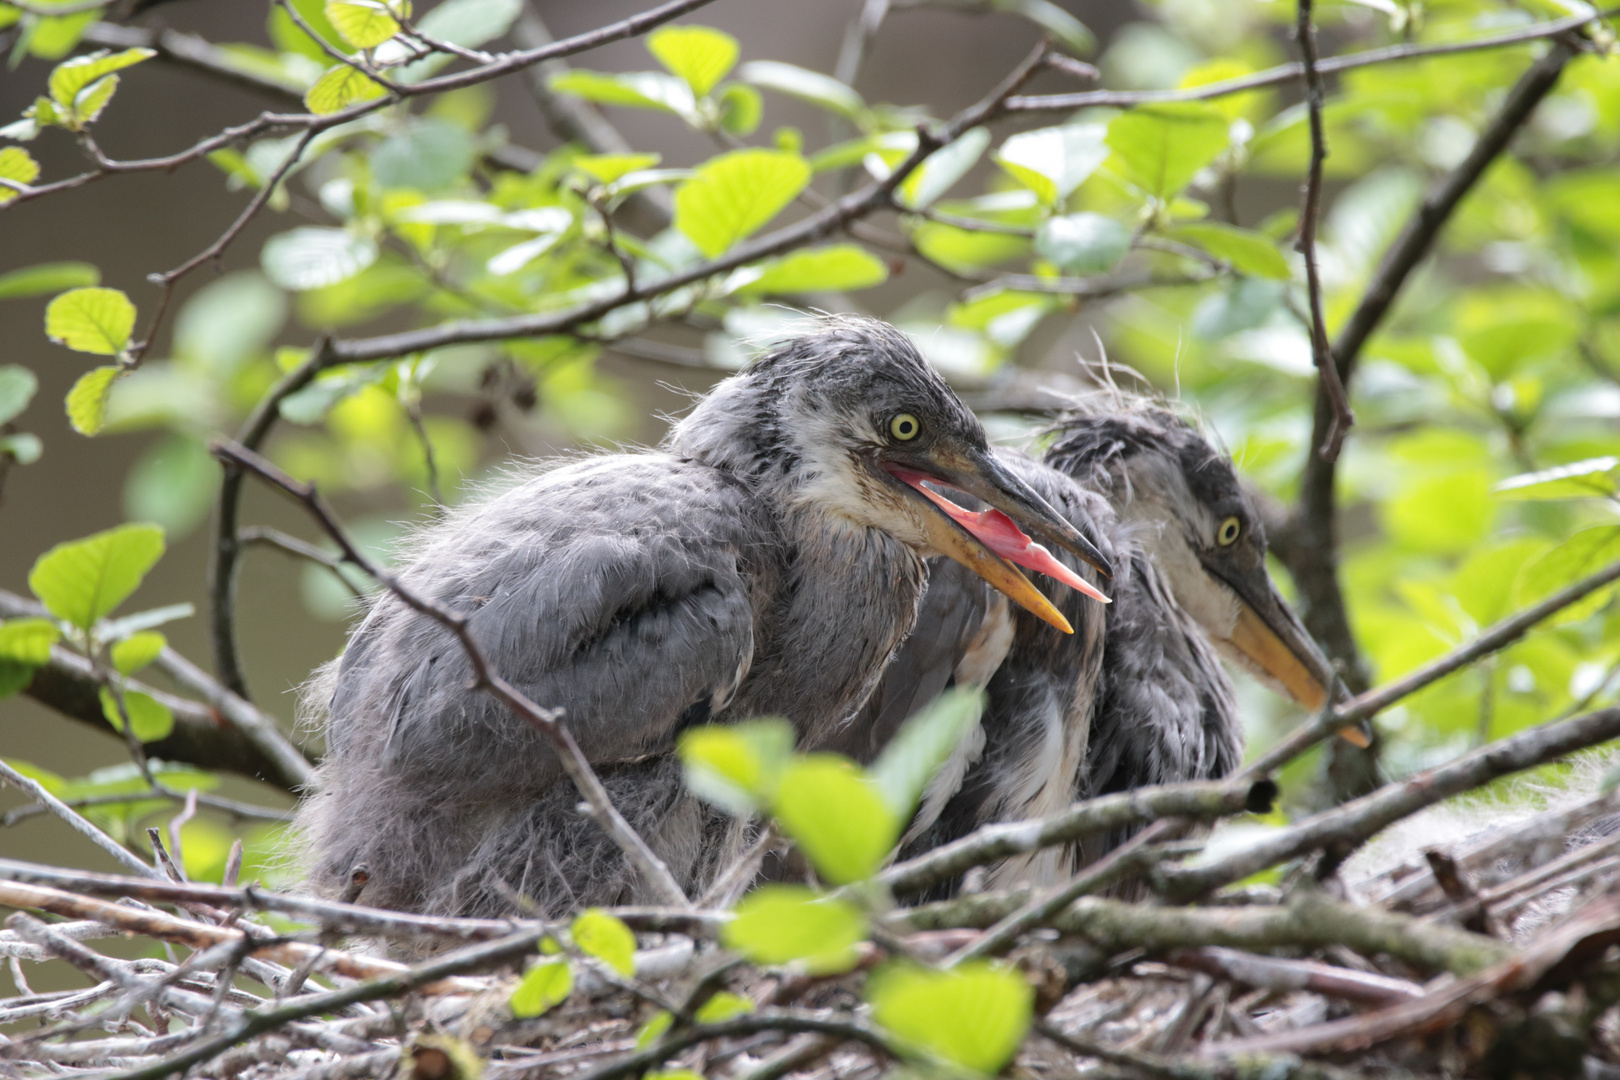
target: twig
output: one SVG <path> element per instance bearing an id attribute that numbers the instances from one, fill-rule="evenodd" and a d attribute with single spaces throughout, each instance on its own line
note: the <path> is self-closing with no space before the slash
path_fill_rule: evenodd
<path id="1" fill-rule="evenodd" d="M 299 482 L 265 459 L 239 444 L 216 438 L 210 449 L 226 464 L 252 473 L 301 502 L 338 546 L 345 560 L 379 582 L 409 607 L 450 631 L 460 644 L 473 671 L 473 685 L 505 704 L 517 718 L 545 734 L 596 820 L 646 882 L 669 901 L 683 907 L 691 904 L 667 867 L 620 814 L 572 736 L 560 721 L 560 712 L 537 705 L 493 669 L 469 629 L 467 617 L 415 592 L 364 554 L 353 543 L 312 485 Z"/>
<path id="2" fill-rule="evenodd" d="M 1124 1047 L 1112 1047 L 1092 1039 L 1063 1032 L 1048 1020 L 1040 1019 L 1035 1022 L 1035 1030 L 1045 1038 L 1072 1052 L 1127 1069 L 1132 1077 L 1146 1076 L 1158 1080 L 1227 1080 L 1234 1075 L 1223 1063 L 1211 1062 L 1183 1056 L 1167 1056 Z M 1268 1080 L 1350 1080 L 1357 1075 L 1335 1067 L 1288 1056 L 1257 1054 L 1244 1060 L 1244 1068 L 1253 1070 L 1239 1075 L 1264 1077 Z"/>
<path id="3" fill-rule="evenodd" d="M 1246 812 L 1268 813 L 1277 790 L 1270 780 L 1238 780 L 1197 782 L 1142 788 L 1076 803 L 1065 812 L 1042 819 L 986 825 L 964 837 L 882 871 L 877 880 L 898 893 L 913 891 L 956 877 L 968 869 L 1010 856 L 1071 842 L 1081 837 L 1168 817 L 1211 818 Z"/>
<path id="4" fill-rule="evenodd" d="M 1314 961 L 1269 957 L 1227 948 L 1211 946 L 1177 952 L 1167 958 L 1169 963 L 1254 987 L 1283 992 L 1302 990 L 1347 1000 L 1384 1004 L 1421 996 L 1423 989 L 1410 981 Z"/>
<path id="5" fill-rule="evenodd" d="M 1563 722 L 1534 728 L 1490 745 L 1336 808 L 1308 817 L 1240 851 L 1193 867 L 1158 866 L 1151 875 L 1155 888 L 1172 899 L 1187 900 L 1279 863 L 1322 847 L 1339 856 L 1390 824 L 1444 799 L 1506 775 L 1539 765 L 1620 736 L 1620 708 L 1611 708 Z"/>
<path id="6" fill-rule="evenodd" d="M 161 873 L 145 863 L 90 822 L 69 807 L 37 782 L 23 775 L 4 761 L 0 759 L 0 780 L 13 785 L 38 804 L 43 806 L 126 868 L 143 877 L 160 879 Z"/>
<path id="7" fill-rule="evenodd" d="M 1325 947 L 1340 944 L 1366 955 L 1387 954 L 1426 971 L 1471 975 L 1512 956 L 1513 950 L 1503 942 L 1464 930 L 1374 908 L 1359 908 L 1329 899 L 1315 890 L 1302 890 L 1286 906 L 1256 905 L 1237 907 L 1166 907 L 1087 896 L 1055 914 L 1042 925 L 1089 942 L 1098 950 L 1100 959 L 1137 949 L 1166 954 L 1181 949 L 1214 946 L 1252 951 Z M 1026 904 L 1030 889 L 1010 892 L 978 894 L 921 906 L 898 913 L 907 925 L 919 931 L 992 925 Z"/>
<path id="8" fill-rule="evenodd" d="M 1348 390 L 1360 350 L 1388 312 L 1406 280 L 1431 249 L 1452 213 L 1552 88 L 1577 48 L 1561 37 L 1519 79 L 1468 155 L 1420 205 L 1389 249 L 1357 307 L 1333 344 L 1332 357 L 1342 386 Z M 1296 550 L 1303 555 L 1291 568 L 1304 600 L 1303 620 L 1307 629 L 1331 657 L 1344 665 L 1346 682 L 1354 692 L 1365 689 L 1362 660 L 1350 626 L 1337 571 L 1336 460 L 1322 456 L 1316 449 L 1327 445 L 1338 416 L 1324 389 L 1319 389 L 1315 403 L 1312 435 L 1303 469 L 1296 520 L 1298 525 Z"/>
<path id="9" fill-rule="evenodd" d="M 1346 390 L 1333 359 L 1326 329 L 1322 288 L 1316 254 L 1316 233 L 1321 210 L 1324 162 L 1328 153 L 1323 118 L 1325 93 L 1317 64 L 1315 31 L 1312 19 L 1312 0 L 1297 0 L 1296 37 L 1301 56 L 1301 66 L 1305 83 L 1311 148 L 1296 249 L 1302 256 L 1306 271 L 1310 337 L 1314 362 L 1318 370 L 1321 390 L 1332 410 L 1332 421 L 1325 441 L 1316 447 L 1316 452 L 1328 459 L 1336 458 L 1344 438 L 1354 421 Z"/>
<path id="10" fill-rule="evenodd" d="M 364 602 L 365 594 L 353 584 L 343 572 L 343 561 L 318 547 L 271 526 L 250 526 L 240 530 L 238 537 L 241 544 L 245 546 L 261 545 L 276 549 L 329 570 L 358 604 Z"/>

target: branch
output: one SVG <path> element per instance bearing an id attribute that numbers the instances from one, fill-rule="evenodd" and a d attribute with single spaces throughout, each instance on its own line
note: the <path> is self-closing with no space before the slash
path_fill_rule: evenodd
<path id="1" fill-rule="evenodd" d="M 1426 971 L 1472 975 L 1513 955 L 1510 946 L 1487 936 L 1409 916 L 1334 901 L 1313 890 L 1303 890 L 1285 906 L 1167 907 L 1085 896 L 1053 914 L 1041 924 L 1096 946 L 1100 959 L 1141 948 L 1156 954 L 1208 946 L 1254 951 L 1345 946 L 1365 955 L 1388 955 Z M 896 917 L 917 932 L 992 925 L 1026 903 L 1031 889 L 966 896 L 903 910 Z"/>
<path id="2" fill-rule="evenodd" d="M 966 836 L 882 871 L 877 880 L 897 893 L 912 892 L 955 877 L 973 867 L 1013 855 L 1068 843 L 1085 836 L 1168 817 L 1205 819 L 1246 812 L 1268 813 L 1276 794 L 1276 786 L 1269 779 L 1245 779 L 1199 782 L 1142 788 L 1076 803 L 1064 812 L 1047 818 L 987 825 Z"/>
<path id="3" fill-rule="evenodd" d="M 1390 824 L 1449 797 L 1510 774 L 1540 765 L 1620 736 L 1620 707 L 1593 712 L 1574 719 L 1530 729 L 1333 809 L 1306 818 L 1238 852 L 1192 867 L 1160 866 L 1151 875 L 1155 889 L 1170 898 L 1183 901 L 1203 895 L 1266 868 L 1318 849 L 1325 849 L 1335 866 L 1343 854 Z"/>
<path id="4" fill-rule="evenodd" d="M 1322 288 L 1316 256 L 1316 234 L 1321 209 L 1324 161 L 1328 153 L 1323 118 L 1325 94 L 1317 62 L 1315 32 L 1312 20 L 1312 0 L 1297 0 L 1296 36 L 1301 54 L 1306 93 L 1311 148 L 1296 250 L 1301 254 L 1306 270 L 1310 334 L 1313 358 L 1319 374 L 1319 388 L 1332 410 L 1332 420 L 1325 441 L 1315 447 L 1317 453 L 1328 459 L 1336 458 L 1343 440 L 1354 420 L 1346 389 L 1334 362 L 1326 331 Z"/>
<path id="5" fill-rule="evenodd" d="M 1027 112 L 1068 112 L 1091 107 L 1128 108 L 1145 105 L 1206 101 L 1245 92 L 1302 81 L 1306 75 L 1301 63 L 1288 63 L 1248 75 L 1218 81 L 1191 88 L 1171 90 L 1117 91 L 1109 90 L 1009 98 L 1004 111 L 1011 114 Z M 1317 71 L 1326 75 L 1368 66 L 1522 45 L 1567 34 L 1620 13 L 1620 8 L 1612 7 L 1599 12 L 1572 16 L 1498 34 L 1462 41 L 1421 45 L 1399 45 L 1362 51 L 1319 61 Z"/>
<path id="6" fill-rule="evenodd" d="M 1331 350 L 1341 385 L 1348 388 L 1360 350 L 1384 317 L 1410 274 L 1430 251 L 1451 214 L 1552 88 L 1576 50 L 1570 40 L 1559 39 L 1524 73 L 1505 99 L 1496 117 L 1481 135 L 1470 153 L 1423 202 L 1386 254 L 1360 304 L 1345 325 Z M 1337 415 L 1324 389 L 1316 394 L 1313 431 L 1304 467 L 1298 513 L 1300 563 L 1290 566 L 1304 601 L 1303 620 L 1309 633 L 1345 668 L 1344 678 L 1352 691 L 1366 689 L 1363 664 L 1351 628 L 1338 579 L 1335 488 L 1336 460 L 1324 457 L 1316 451 L 1329 443 Z"/>
<path id="7" fill-rule="evenodd" d="M 592 817 L 604 829 L 647 883 L 675 905 L 689 907 L 690 902 L 666 866 L 620 814 L 572 736 L 560 722 L 560 711 L 541 708 L 494 670 L 469 629 L 467 617 L 415 592 L 358 550 L 312 485 L 300 483 L 254 452 L 238 444 L 216 439 L 210 449 L 227 465 L 250 472 L 301 502 L 338 546 L 345 560 L 376 580 L 409 607 L 445 628 L 459 641 L 473 671 L 473 684 L 507 706 L 519 719 L 540 731 L 551 743 L 561 763 L 589 807 Z"/>
<path id="8" fill-rule="evenodd" d="M 11 784 L 40 806 L 45 808 L 122 865 L 144 877 L 162 877 L 159 872 L 139 859 L 135 855 L 49 792 L 39 783 L 21 774 L 4 761 L 0 759 L 0 782 Z"/>
<path id="9" fill-rule="evenodd" d="M 1176 966 L 1256 987 L 1284 993 L 1301 990 L 1352 1001 L 1386 1004 L 1421 996 L 1422 988 L 1411 981 L 1314 961 L 1271 957 L 1214 946 L 1180 951 L 1170 955 L 1167 960 Z"/>

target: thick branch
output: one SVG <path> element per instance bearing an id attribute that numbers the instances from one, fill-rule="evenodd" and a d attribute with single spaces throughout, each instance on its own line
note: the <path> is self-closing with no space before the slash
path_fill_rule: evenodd
<path id="1" fill-rule="evenodd" d="M 1341 853 L 1353 848 L 1390 824 L 1445 799 L 1510 774 L 1543 764 L 1620 736 L 1620 706 L 1523 732 L 1331 810 L 1313 815 L 1238 852 L 1192 867 L 1160 866 L 1151 874 L 1156 888 L 1171 899 L 1189 900 L 1279 863 L 1321 848 Z"/>

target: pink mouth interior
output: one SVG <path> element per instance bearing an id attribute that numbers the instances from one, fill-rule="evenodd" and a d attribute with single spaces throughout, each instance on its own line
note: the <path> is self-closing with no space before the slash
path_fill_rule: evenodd
<path id="1" fill-rule="evenodd" d="M 980 512 L 967 511 L 924 484 L 935 478 L 903 468 L 890 467 L 891 474 L 924 495 L 957 523 L 998 555 L 1015 564 L 1049 576 L 1102 603 L 1111 603 L 1110 599 L 1059 561 L 1044 547 L 1022 532 L 1013 520 L 999 510 L 993 508 Z"/>

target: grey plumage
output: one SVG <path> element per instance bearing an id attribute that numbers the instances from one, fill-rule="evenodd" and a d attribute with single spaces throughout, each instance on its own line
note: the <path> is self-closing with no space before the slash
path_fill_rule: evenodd
<path id="1" fill-rule="evenodd" d="M 1114 567 L 1111 606 L 1094 614 L 1102 629 L 1098 647 L 1086 649 L 1082 633 L 1063 643 L 1030 634 L 1022 623 L 987 685 L 987 707 L 967 752 L 978 756 L 933 817 L 925 809 L 913 830 L 912 853 L 958 837 L 981 824 L 1051 813 L 1068 801 L 1153 784 L 1228 775 L 1241 761 L 1242 735 L 1233 689 L 1218 657 L 1223 653 L 1277 685 L 1246 649 L 1283 671 L 1289 692 L 1308 699 L 1330 679 L 1326 662 L 1278 595 L 1266 572 L 1264 530 L 1227 457 L 1180 417 L 1150 401 L 1115 393 L 1084 401 L 1054 424 L 1042 464 L 1023 460 L 1017 468 L 1050 505 L 1092 524 Z M 905 717 L 898 708 L 883 712 L 882 703 L 905 699 L 903 688 L 954 682 L 956 657 L 914 648 L 909 640 L 893 660 L 855 728 L 873 725 L 870 741 L 881 744 Z M 922 602 L 914 640 L 971 638 L 986 602 L 983 587 L 971 578 L 936 568 Z M 1003 863 L 990 871 L 991 884 L 1057 879 L 1116 845 L 1124 835 L 1094 839 L 1087 846 Z M 1269 632 L 1284 649 L 1275 655 L 1263 639 Z"/>
<path id="2" fill-rule="evenodd" d="M 558 709 L 625 816 L 687 886 L 705 883 L 742 838 L 682 790 L 671 747 L 683 727 L 768 714 L 787 716 L 807 748 L 827 744 L 868 695 L 887 659 L 911 627 L 927 573 L 923 557 L 939 549 L 975 553 L 975 542 L 913 491 L 912 473 L 973 485 L 1035 529 L 1080 552 L 1090 551 L 1075 529 L 998 471 L 978 422 L 897 331 L 873 320 L 839 319 L 762 357 L 702 400 L 655 453 L 590 458 L 542 471 L 422 532 L 407 555 L 405 584 L 461 612 L 495 668 L 539 705 Z M 525 894 L 546 911 L 643 898 L 641 887 L 604 834 L 574 810 L 578 798 L 546 741 L 488 697 L 467 688 L 468 665 L 447 632 L 385 594 L 355 632 L 345 654 L 318 678 L 308 696 L 325 723 L 329 753 L 299 817 L 311 888 L 338 894 L 357 865 L 370 874 L 361 901 L 411 910 L 492 916 L 512 910 L 514 894 Z"/>

